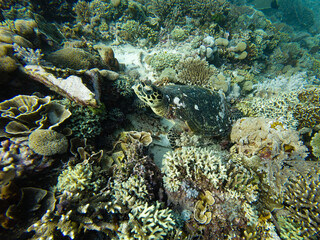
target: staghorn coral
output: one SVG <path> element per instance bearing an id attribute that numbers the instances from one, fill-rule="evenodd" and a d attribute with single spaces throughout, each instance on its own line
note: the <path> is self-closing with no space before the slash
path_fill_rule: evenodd
<path id="1" fill-rule="evenodd" d="M 172 152 L 166 153 L 163 160 L 163 166 L 162 170 L 164 174 L 164 185 L 167 190 L 171 192 L 177 192 L 182 187 L 182 183 L 191 181 L 196 185 L 200 184 L 204 177 L 208 180 L 213 187 L 218 188 L 222 181 L 226 179 L 226 169 L 222 162 L 226 159 L 226 155 L 222 152 L 215 150 L 204 148 L 187 147 L 183 147 Z"/>
<path id="2" fill-rule="evenodd" d="M 26 136 L 36 129 L 50 129 L 54 128 L 58 126 L 69 117 L 70 117 L 71 113 L 62 105 L 58 103 L 52 102 L 50 97 L 40 98 L 35 96 L 20 95 L 0 103 L 0 111 L 1 115 L 0 122 L 0 137 Z"/>
<path id="3" fill-rule="evenodd" d="M 178 72 L 177 76 L 177 80 L 179 83 L 191 85 L 196 85 L 200 86 L 205 87 L 209 85 L 208 82 L 210 77 L 213 73 L 213 71 L 209 66 L 207 61 L 203 59 L 197 58 L 189 57 L 185 59 L 181 61 L 180 61 L 176 68 Z"/>
<path id="4" fill-rule="evenodd" d="M 66 137 L 62 134 L 55 131 L 51 129 L 37 129 L 30 134 L 28 139 L 29 143 L 29 147 L 36 153 L 40 155 L 47 156 L 66 153 L 68 148 L 68 141 Z"/>
<path id="5" fill-rule="evenodd" d="M 121 223 L 118 232 L 119 239 L 137 239 L 141 240 L 146 238 L 155 240 L 167 239 L 166 237 L 174 230 L 175 223 L 172 211 L 167 208 L 161 209 L 161 203 L 157 202 L 151 205 L 147 203 L 147 202 L 134 208 L 133 208 L 129 214 L 129 221 Z"/>

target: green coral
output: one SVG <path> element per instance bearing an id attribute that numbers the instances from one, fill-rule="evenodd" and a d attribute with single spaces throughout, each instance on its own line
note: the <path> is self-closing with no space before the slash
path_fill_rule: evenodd
<path id="1" fill-rule="evenodd" d="M 179 54 L 168 52 L 162 52 L 160 53 L 159 53 L 149 57 L 149 59 L 147 60 L 150 66 L 157 71 L 161 71 L 166 68 L 174 68 L 176 64 L 180 61 L 181 55 Z"/>
<path id="2" fill-rule="evenodd" d="M 182 41 L 186 39 L 188 36 L 188 32 L 184 29 L 179 27 L 175 27 L 171 32 L 171 36 L 174 40 L 178 41 Z"/>
<path id="3" fill-rule="evenodd" d="M 89 108 L 81 106 L 75 105 L 73 102 L 70 109 L 72 112 L 72 117 L 70 118 L 70 122 L 68 126 L 72 131 L 74 136 L 79 137 L 84 137 L 88 139 L 93 138 L 101 134 L 102 130 L 102 123 L 107 117 L 107 111 L 106 113 L 105 108 L 102 104 L 100 108 Z"/>
<path id="4" fill-rule="evenodd" d="M 310 144 L 312 148 L 312 152 L 314 156 L 316 156 L 319 160 L 320 156 L 320 132 L 317 132 L 312 138 Z"/>

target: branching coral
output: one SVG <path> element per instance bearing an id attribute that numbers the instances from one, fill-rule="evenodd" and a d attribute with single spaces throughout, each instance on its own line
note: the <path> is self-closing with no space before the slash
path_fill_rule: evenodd
<path id="1" fill-rule="evenodd" d="M 195 185 L 200 184 L 203 179 L 204 178 L 208 179 L 211 185 L 216 188 L 220 185 L 222 180 L 226 179 L 226 168 L 222 163 L 226 157 L 223 153 L 214 150 L 203 148 L 188 147 L 184 147 L 175 151 L 166 153 L 163 160 L 163 164 L 164 166 L 162 170 L 165 174 L 164 179 L 164 184 L 167 190 L 172 192 L 176 192 L 182 187 L 182 183 L 190 181 L 195 183 Z"/>
<path id="2" fill-rule="evenodd" d="M 120 239 L 137 239 L 142 240 L 147 238 L 156 240 L 166 239 L 167 235 L 174 230 L 175 223 L 172 211 L 166 208 L 164 209 L 161 208 L 161 203 L 157 202 L 153 205 L 149 205 L 146 201 L 146 203 L 138 206 L 132 209 L 131 213 L 129 213 L 129 218 L 128 222 L 123 222 L 120 226 L 118 235 Z"/>
<path id="3" fill-rule="evenodd" d="M 302 235 L 307 236 L 312 236 L 319 237 L 320 227 L 320 219 L 319 221 L 320 211 L 319 204 L 320 198 L 320 194 L 319 187 L 320 183 L 319 178 L 320 174 L 320 170 L 319 166 L 311 168 L 307 174 L 299 173 L 295 178 L 291 180 L 287 187 L 287 190 L 285 194 L 285 201 L 287 208 L 290 212 L 290 216 L 294 221 L 299 223 L 302 227 Z"/>

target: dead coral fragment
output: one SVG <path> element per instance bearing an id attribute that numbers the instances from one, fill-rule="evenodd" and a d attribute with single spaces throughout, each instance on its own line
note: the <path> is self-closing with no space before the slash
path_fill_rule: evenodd
<path id="1" fill-rule="evenodd" d="M 68 142 L 66 137 L 62 134 L 50 129 L 38 129 L 34 131 L 29 135 L 29 145 L 32 150 L 38 154 L 46 156 L 49 156 L 57 154 L 61 154 L 66 152 L 68 148 Z"/>
<path id="2" fill-rule="evenodd" d="M 61 78 L 57 78 L 52 74 L 45 71 L 41 66 L 35 65 L 26 65 L 24 68 L 25 73 L 35 80 L 47 86 L 52 90 L 73 101 L 81 105 L 88 106 L 96 107 L 98 106 L 97 102 L 95 98 L 95 94 L 88 89 L 83 83 L 80 77 L 72 75 L 65 79 Z"/>

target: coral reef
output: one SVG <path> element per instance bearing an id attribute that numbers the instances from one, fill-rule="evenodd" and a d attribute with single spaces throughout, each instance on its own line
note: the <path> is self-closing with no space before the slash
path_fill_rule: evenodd
<path id="1" fill-rule="evenodd" d="M 310 144 L 312 148 L 312 154 L 319 159 L 320 157 L 320 132 L 317 132 L 312 138 Z"/>
<path id="2" fill-rule="evenodd" d="M 310 236 L 319 237 L 319 232 L 320 226 L 319 217 L 320 211 L 318 205 L 320 195 L 318 185 L 319 187 L 319 166 L 309 169 L 306 174 L 300 173 L 294 178 L 290 182 L 287 187 L 288 188 L 285 194 L 285 201 L 287 205 L 286 209 L 290 212 L 290 217 L 293 221 L 298 223 L 302 227 L 301 231 L 301 235 L 308 237 Z"/>
<path id="3" fill-rule="evenodd" d="M 173 215 L 169 209 L 161 209 L 161 204 L 157 201 L 155 205 L 149 205 L 147 202 L 144 204 L 136 207 L 132 209 L 131 213 L 129 213 L 129 218 L 128 222 L 123 222 L 120 226 L 118 235 L 120 239 L 126 239 L 130 238 L 137 239 L 145 239 L 146 237 L 150 239 L 165 239 L 174 229 L 175 223 Z"/>
<path id="4" fill-rule="evenodd" d="M 31 176 L 35 174 L 36 172 L 40 172 L 45 169 L 52 165 L 54 159 L 52 158 L 44 157 L 36 154 L 29 148 L 27 140 L 14 140 L 16 141 L 9 140 L 5 140 L 1 142 L 0 155 L 0 184 L 6 184 L 11 180 L 17 178 L 21 178 L 25 176 L 25 174 Z"/>
<path id="5" fill-rule="evenodd" d="M 70 111 L 66 109 L 63 105 L 55 102 L 52 102 L 50 97 L 48 96 L 44 98 L 39 98 L 35 96 L 19 95 L 18 96 L 0 103 L 1 118 L 0 119 L 0 136 L 4 137 L 23 136 L 29 135 L 30 133 L 36 129 L 51 129 L 57 127 L 71 115 Z"/>
<path id="6" fill-rule="evenodd" d="M 217 151 L 211 150 L 211 149 L 188 147 L 184 147 L 180 150 L 178 150 L 171 152 L 169 152 L 164 156 L 163 163 L 164 166 L 162 170 L 164 173 L 164 185 L 168 191 L 172 192 L 176 192 L 182 188 L 182 182 L 187 182 L 185 183 L 192 182 L 196 185 L 200 183 L 196 183 L 202 180 L 202 175 L 209 180 L 210 184 L 217 189 L 222 180 L 226 179 L 226 169 L 222 162 L 226 157 L 226 156 Z"/>
<path id="7" fill-rule="evenodd" d="M 56 66 L 62 68 L 69 68 L 78 70 L 81 69 L 91 69 L 91 68 L 99 66 L 99 59 L 88 52 L 82 49 L 78 48 L 66 47 L 51 53 L 46 57 L 46 61 L 47 60 Z"/>
<path id="8" fill-rule="evenodd" d="M 39 219 L 47 210 L 52 211 L 55 206 L 55 199 L 53 193 L 43 189 L 28 187 L 23 188 L 19 189 L 19 188 L 11 182 L 0 186 L 0 196 L 1 208 L 0 233 L 3 232 L 3 229 L 11 229 L 23 226 L 27 226 L 31 224 L 35 219 Z M 6 237 L 12 239 L 12 234 L 16 236 L 16 233 L 11 233 L 11 237 L 8 233 L 4 233 Z"/>
<path id="9" fill-rule="evenodd" d="M 320 111 L 320 102 L 319 97 L 320 89 L 318 88 L 308 88 L 310 89 L 305 89 L 298 92 L 298 96 L 297 97 L 299 100 L 299 104 L 296 105 L 294 110 L 293 110 L 295 118 L 299 121 L 299 128 L 306 127 L 313 128 L 320 124 L 320 119 L 319 115 Z"/>

